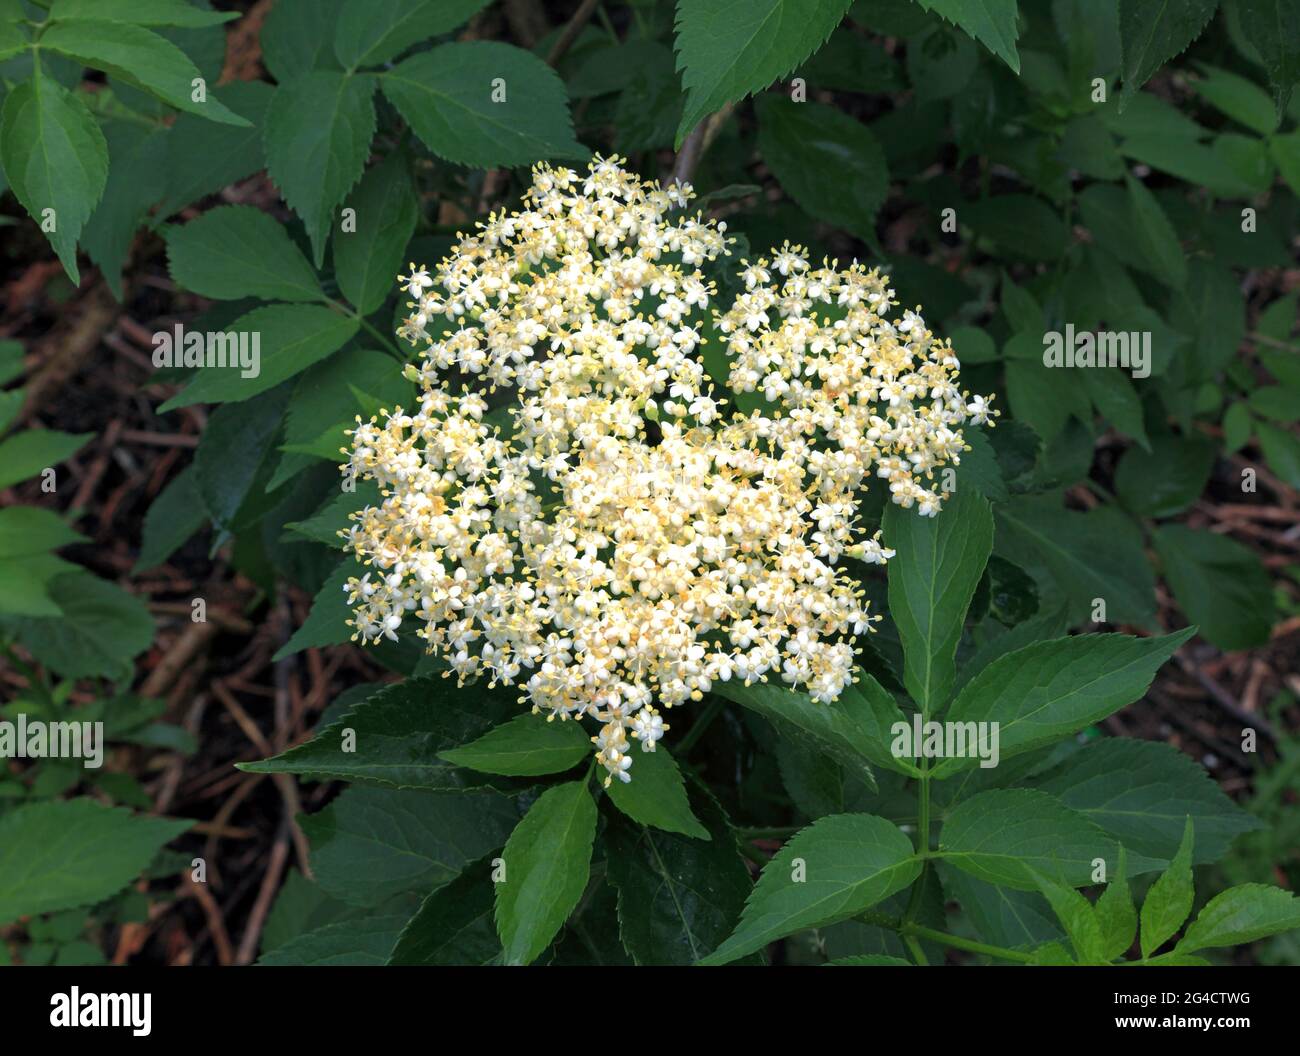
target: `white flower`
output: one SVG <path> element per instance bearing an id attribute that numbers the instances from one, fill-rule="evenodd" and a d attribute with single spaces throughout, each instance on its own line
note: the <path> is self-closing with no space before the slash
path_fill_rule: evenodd
<path id="1" fill-rule="evenodd" d="M 644 708 L 633 718 L 633 736 L 640 740 L 643 751 L 651 752 L 655 750 L 656 742 L 661 739 L 668 728 L 664 723 L 661 715 L 649 708 Z"/>
<path id="2" fill-rule="evenodd" d="M 984 425 L 988 423 L 991 413 L 989 402 L 985 397 L 977 395 L 972 397 L 971 402 L 966 405 L 969 423 L 976 425 Z"/>
<path id="3" fill-rule="evenodd" d="M 608 782 L 632 780 L 632 739 L 651 752 L 669 729 L 658 709 L 701 699 L 717 682 L 779 679 L 821 701 L 833 701 L 853 679 L 853 636 L 870 632 L 873 621 L 857 582 L 834 563 L 843 555 L 882 565 L 895 554 L 858 524 L 862 491 L 882 480 L 893 503 L 934 516 L 946 495 L 931 488 L 965 448 L 960 428 L 996 418 L 985 399 L 957 388 L 957 356 L 911 311 L 895 324 L 886 317 L 895 300 L 884 276 L 857 264 L 812 266 L 804 248 L 786 243 L 771 257 L 742 262 L 743 290 L 725 310 L 712 308 L 718 291 L 699 265 L 728 253 L 725 225 L 668 213 L 694 197 L 686 184 L 661 189 L 627 172 L 618 158 L 595 158 L 584 175 L 540 165 L 518 213 L 491 215 L 432 271 L 414 266 L 399 280 L 411 301 L 399 334 L 422 351 L 405 375 L 421 389 L 415 402 L 356 424 L 346 475 L 378 484 L 382 500 L 358 513 L 342 537 L 369 570 L 346 585 L 355 638 L 368 644 L 414 630 L 459 676 L 517 685 L 536 710 L 561 718 L 595 717 L 603 724 L 593 742 Z M 724 343 L 731 391 L 764 394 L 767 404 L 744 415 L 714 394 L 699 354 L 702 333 Z M 447 372 L 474 378 L 474 390 L 451 392 Z"/>

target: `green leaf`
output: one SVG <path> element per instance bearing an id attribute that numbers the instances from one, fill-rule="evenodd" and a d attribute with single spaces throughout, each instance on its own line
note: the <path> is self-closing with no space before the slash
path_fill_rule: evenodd
<path id="1" fill-rule="evenodd" d="M 692 965 L 723 941 L 735 928 L 753 884 L 724 812 L 708 792 L 692 785 L 691 795 L 707 836 L 702 839 L 621 822 L 607 829 L 609 878 L 617 892 L 621 939 L 637 965 Z"/>
<path id="2" fill-rule="evenodd" d="M 4 385 L 21 376 L 24 372 L 23 363 L 24 348 L 20 342 L 12 340 L 0 340 L 0 385 Z"/>
<path id="3" fill-rule="evenodd" d="M 1032 334 L 1037 345 L 1037 335 L 1046 328 L 1046 318 L 1042 308 L 1034 296 L 1004 273 L 1002 277 L 1000 303 L 1001 309 L 1015 334 Z M 1008 196 L 1001 196 L 998 201 L 1006 201 Z"/>
<path id="4" fill-rule="evenodd" d="M 0 614 L 7 616 L 40 617 L 60 617 L 62 610 L 51 594 L 51 583 L 57 576 L 78 571 L 79 567 L 47 553 L 0 558 Z"/>
<path id="5" fill-rule="evenodd" d="M 591 741 L 578 720 L 549 719 L 537 714 L 524 713 L 489 731 L 470 743 L 440 753 L 441 758 L 455 765 L 482 772 L 510 776 L 538 776 L 566 771 L 589 757 L 592 749 Z"/>
<path id="6" fill-rule="evenodd" d="M 950 864 L 986 882 L 1029 891 L 1038 890 L 1035 873 L 1076 888 L 1091 883 L 1095 859 L 1116 860 L 1119 852 L 1117 843 L 1083 815 L 1068 808 L 1048 794 L 1030 789 L 1001 789 L 982 792 L 960 803 L 949 813 L 940 834 L 939 855 Z M 1144 859 L 1143 866 L 1156 864 Z"/>
<path id="7" fill-rule="evenodd" d="M 78 451 L 90 440 L 93 434 L 72 434 L 46 429 L 31 429 L 11 436 L 0 442 L 0 488 L 4 488 L 38 474 L 61 463 Z"/>
<path id="8" fill-rule="evenodd" d="M 248 206 L 225 206 L 208 211 L 187 224 L 167 227 L 165 234 L 171 278 L 182 287 L 200 295 L 223 300 L 236 300 L 244 297 L 301 302 L 326 300 L 313 268 L 279 223 L 262 210 Z"/>
<path id="9" fill-rule="evenodd" d="M 433 792 L 356 787 L 346 790 L 319 813 L 300 818 L 302 827 L 312 845 L 311 858 L 315 881 L 328 894 L 357 906 L 372 907 L 406 891 L 428 892 L 453 880 L 472 862 L 502 846 L 519 817 L 512 800 L 494 790 Z"/>
<path id="10" fill-rule="evenodd" d="M 756 103 L 759 122 L 759 151 L 785 191 L 806 211 L 822 221 L 845 229 L 869 242 L 875 240 L 875 217 L 888 191 L 888 174 L 884 154 L 869 128 L 835 108 L 814 102 L 797 103 L 774 94 L 761 96 Z M 844 187 L 853 187 L 853 194 L 844 194 Z"/>
<path id="11" fill-rule="evenodd" d="M 501 944 L 493 924 L 495 896 L 490 863 L 485 861 L 464 871 L 459 877 L 432 892 L 404 928 L 387 963 L 398 965 L 443 965 L 450 966 L 485 965 L 497 962 L 501 952 Z"/>
<path id="12" fill-rule="evenodd" d="M 858 670 L 858 682 L 847 687 L 838 699 L 830 703 L 818 703 L 805 693 L 768 683 L 745 684 L 737 679 L 713 684 L 712 693 L 736 702 L 802 734 L 851 768 L 874 788 L 875 780 L 864 761 L 912 775 L 917 772 L 909 761 L 895 758 L 889 748 L 892 725 L 903 720 L 902 712 L 890 694 L 870 675 Z"/>
<path id="13" fill-rule="evenodd" d="M 613 886 L 599 877 L 589 884 L 579 906 L 543 955 L 547 967 L 603 967 L 607 966 L 630 967 L 634 962 L 623 945 L 619 932 L 617 893 Z"/>
<path id="14" fill-rule="evenodd" d="M 930 29 L 907 42 L 905 64 L 916 101 L 925 103 L 962 97 L 954 111 L 962 116 L 969 106 L 967 93 L 986 81 L 984 71 L 978 71 L 981 57 L 979 48 L 973 39 L 939 24 L 937 20 L 931 23 Z M 962 117 L 958 116 L 960 138 L 967 132 Z M 959 138 L 959 148 L 964 145 Z"/>
<path id="15" fill-rule="evenodd" d="M 1182 0 L 1154 3 L 1149 0 L 1119 0 L 1119 26 L 1122 49 L 1123 92 L 1121 106 L 1165 63 L 1179 54 L 1195 40 L 1211 19 L 1218 5 L 1218 0 Z"/>
<path id="16" fill-rule="evenodd" d="M 229 350 L 227 364 L 205 366 L 197 372 L 189 386 L 159 407 L 161 413 L 197 403 L 241 402 L 272 388 L 335 352 L 350 340 L 359 330 L 359 321 L 322 306 L 277 304 L 256 309 L 232 323 L 222 346 Z M 244 365 L 245 343 L 250 356 L 251 368 Z"/>
<path id="17" fill-rule="evenodd" d="M 1016 420 L 1029 426 L 1050 445 L 1061 437 L 1072 417 L 1081 421 L 1091 421 L 1092 414 L 1085 391 L 1080 385 L 1063 382 L 1059 373 L 1060 366 L 1045 362 L 1043 354 L 1044 340 L 1037 334 L 1021 334 L 1009 341 L 1003 354 L 1007 357 L 1005 390 L 1012 414 Z"/>
<path id="18" fill-rule="evenodd" d="M 167 136 L 168 159 L 165 172 L 166 190 L 157 210 L 156 219 L 161 220 L 203 197 L 246 178 L 264 167 L 262 144 L 262 126 L 275 88 L 263 81 L 239 81 L 222 87 L 219 92 L 229 108 L 249 122 L 247 127 L 214 124 L 190 114 L 180 114 Z"/>
<path id="19" fill-rule="evenodd" d="M 148 648 L 153 638 L 154 622 L 145 603 L 115 585 L 81 570 L 56 577 L 50 583 L 50 596 L 60 608 L 62 616 L 26 620 L 19 633 L 19 638 L 36 660 L 67 678 L 100 677 L 122 679 L 130 675 L 134 658 Z"/>
<path id="20" fill-rule="evenodd" d="M 1209 135 L 1207 130 L 1176 107 L 1155 94 L 1139 92 L 1126 99 L 1122 111 L 1117 101 L 1104 104 L 1099 108 L 1099 115 L 1108 129 L 1116 135 L 1128 138 L 1189 138 L 1195 140 Z"/>
<path id="21" fill-rule="evenodd" d="M 1261 827 L 1255 818 L 1232 802 L 1200 764 L 1179 750 L 1165 743 L 1106 737 L 1092 741 L 1032 784 L 1090 819 L 1136 853 L 1153 858 L 1172 860 L 1180 845 L 1187 817 L 1193 819 L 1197 832 L 1196 863 L 1213 862 L 1224 856 L 1235 836 Z"/>
<path id="22" fill-rule="evenodd" d="M 866 954 L 839 958 L 826 962 L 826 966 L 913 966 L 911 962 L 901 958 L 882 954 Z"/>
<path id="23" fill-rule="evenodd" d="M 1188 816 L 1185 824 L 1184 835 L 1176 855 L 1168 867 L 1151 885 L 1141 909 L 1141 924 L 1140 945 L 1143 958 L 1148 958 L 1177 931 L 1187 918 L 1192 909 L 1194 894 L 1192 870 L 1192 853 L 1194 838 L 1193 820 Z"/>
<path id="24" fill-rule="evenodd" d="M 741 5 L 722 0 L 678 0 L 676 23 L 676 53 L 687 98 L 674 145 L 679 148 L 691 130 L 706 116 L 765 87 L 795 69 L 825 42 L 851 5 L 851 0 L 757 0 Z"/>
<path id="25" fill-rule="evenodd" d="M 339 549 L 344 547 L 343 540 L 338 537 L 338 532 L 346 529 L 352 524 L 352 514 L 370 505 L 376 505 L 381 501 L 378 486 L 374 481 L 359 481 L 354 492 L 343 491 L 325 503 L 318 511 L 305 521 L 288 523 L 285 527 L 308 538 Z"/>
<path id="26" fill-rule="evenodd" d="M 1204 76 L 1195 83 L 1195 90 L 1214 107 L 1253 131 L 1262 135 L 1269 135 L 1277 126 L 1278 115 L 1269 96 L 1249 80 L 1227 70 L 1205 64 L 1198 64 Z M 1300 68 L 1296 74 L 1300 78 Z"/>
<path id="27" fill-rule="evenodd" d="M 161 846 L 190 827 L 190 822 L 134 815 L 127 808 L 108 808 L 88 798 L 24 804 L 0 815 L 0 898 L 0 921 L 12 922 L 23 916 L 87 906 L 106 899 L 137 878 L 146 869 Z"/>
<path id="28" fill-rule="evenodd" d="M 1102 957 L 1107 960 L 1113 960 L 1121 956 L 1131 947 L 1137 931 L 1138 919 L 1126 873 L 1126 852 L 1121 844 L 1118 863 L 1105 888 L 1095 904 L 1095 912 L 1102 936 Z"/>
<path id="29" fill-rule="evenodd" d="M 1188 954 L 1207 948 L 1239 945 L 1272 935 L 1300 928 L 1300 899 L 1290 892 L 1270 885 L 1249 883 L 1230 888 L 1211 900 L 1188 927 L 1174 950 L 1179 954 Z"/>
<path id="30" fill-rule="evenodd" d="M 284 882 L 276 896 L 262 932 L 260 950 L 263 957 L 294 938 L 328 924 L 360 916 L 356 909 L 330 896 L 296 869 L 291 869 L 287 872 Z"/>
<path id="31" fill-rule="evenodd" d="M 274 655 L 273 660 L 278 661 L 309 648 L 319 648 L 341 644 L 350 640 L 352 611 L 347 599 L 346 584 L 350 578 L 363 576 L 367 570 L 352 554 L 342 560 L 317 591 L 307 618 L 294 632 L 290 638 Z"/>
<path id="32" fill-rule="evenodd" d="M 264 489 L 275 456 L 273 439 L 281 427 L 289 387 L 285 386 L 260 395 L 242 406 L 229 405 L 218 407 L 211 413 L 195 454 L 194 464 L 198 490 L 208 513 L 219 528 L 229 530 L 239 526 L 250 516 L 257 514 L 266 500 Z"/>
<path id="33" fill-rule="evenodd" d="M 922 861 L 914 856 L 912 844 L 893 823 L 871 814 L 846 814 L 822 818 L 793 837 L 764 868 L 746 904 L 739 926 L 715 951 L 699 963 L 707 965 L 723 964 L 758 950 L 777 939 L 806 928 L 820 927 L 849 919 L 909 885 L 920 875 Z"/>
<path id="34" fill-rule="evenodd" d="M 10 188 L 28 213 L 43 229 L 74 285 L 80 283 L 75 251 L 77 239 L 105 189 L 108 169 L 108 149 L 99 125 L 85 104 L 77 96 L 39 71 L 7 92 L 0 118 L 0 161 Z"/>
<path id="35" fill-rule="evenodd" d="M 1026 558 L 1037 558 L 1049 577 L 1046 586 L 1040 581 L 1040 596 L 1066 594 L 1075 621 L 1089 615 L 1095 598 L 1105 599 L 1110 621 L 1151 626 L 1154 622 L 1154 577 L 1144 552 L 1141 533 L 1135 524 L 1113 509 L 1101 508 L 1085 513 L 1060 508 L 1059 499 L 1025 497 L 997 507 L 995 514 L 997 528 L 995 551 L 1025 565 Z M 1105 562 L 1094 560 L 1092 554 L 1106 553 Z"/>
<path id="36" fill-rule="evenodd" d="M 547 947 L 578 902 L 587 885 L 598 811 L 587 788 L 586 778 L 549 788 L 533 805 L 511 835 L 502 854 L 504 875 L 497 879 L 495 919 L 507 964 L 530 964 Z"/>
<path id="37" fill-rule="evenodd" d="M 1102 964 L 1107 962 L 1106 945 L 1100 922 L 1093 906 L 1079 892 L 1034 873 L 1038 888 L 1051 906 L 1066 932 L 1074 949 L 1079 964 Z"/>
<path id="38" fill-rule="evenodd" d="M 207 514 L 198 490 L 195 468 L 191 465 L 182 470 L 163 490 L 151 504 L 144 519 L 140 552 L 133 570 L 137 572 L 156 567 L 164 562 L 207 522 Z"/>
<path id="39" fill-rule="evenodd" d="M 1236 170 L 1222 151 L 1178 135 L 1161 135 L 1143 139 L 1136 138 L 1125 140 L 1120 146 L 1121 154 L 1190 183 L 1201 184 L 1214 194 L 1226 197 L 1250 197 L 1260 192 L 1253 178 L 1246 178 Z"/>
<path id="40" fill-rule="evenodd" d="M 1164 433 L 1153 438 L 1150 452 L 1131 447 L 1121 458 L 1115 472 L 1115 489 L 1120 500 L 1132 512 L 1149 517 L 1170 517 L 1183 512 L 1200 496 L 1208 481 L 1215 457 L 1214 444 L 1198 433 L 1183 435 Z"/>
<path id="41" fill-rule="evenodd" d="M 365 418 L 382 407 L 411 406 L 413 387 L 400 373 L 392 356 L 354 342 L 306 370 L 296 380 L 285 419 L 281 459 L 269 487 L 275 487 L 322 459 L 338 467 L 351 444 L 347 432 L 355 427 L 358 414 Z M 286 524 L 286 528 L 324 532 L 312 536 L 338 549 L 344 545 L 334 532 L 349 525 L 348 514 L 380 500 L 374 482 L 358 481 L 354 493 L 342 492 L 334 501 L 338 514 L 328 525 L 315 523 L 315 515 L 304 522 Z M 362 379 L 374 395 L 373 405 L 368 405 L 355 384 Z M 375 493 L 365 502 L 361 501 L 363 488 L 366 494 Z M 355 504 L 347 505 L 350 493 Z M 341 476 L 341 486 L 349 479 Z"/>
<path id="42" fill-rule="evenodd" d="M 1201 636 L 1225 651 L 1252 648 L 1268 643 L 1275 616 L 1272 580 L 1257 554 L 1224 535 L 1189 528 L 1181 523 L 1159 526 L 1152 535 L 1167 580 L 1180 607 L 1190 621 L 1198 625 Z"/>
<path id="43" fill-rule="evenodd" d="M 1268 385 L 1257 389 L 1249 395 L 1247 399 L 1250 409 L 1265 417 L 1281 423 L 1291 424 L 1300 418 L 1300 406 L 1297 406 L 1296 394 L 1291 388 L 1281 385 Z"/>
<path id="44" fill-rule="evenodd" d="M 68 526 L 58 513 L 38 507 L 12 506 L 0 510 L 0 558 L 10 558 L 41 554 L 72 543 L 87 541 L 85 537 Z"/>
<path id="45" fill-rule="evenodd" d="M 4 61 L 25 51 L 30 45 L 30 41 L 24 30 L 17 24 L 6 22 L 0 22 L 0 61 Z M 0 187 L 4 183 L 0 181 Z"/>
<path id="46" fill-rule="evenodd" d="M 334 51 L 340 63 L 348 69 L 387 63 L 407 48 L 454 29 L 487 5 L 490 0 L 442 0 L 432 3 L 427 0 L 346 0 L 338 16 L 334 39 Z"/>
<path id="47" fill-rule="evenodd" d="M 313 70 L 339 68 L 333 46 L 338 22 L 346 0 L 292 0 L 292 2 L 276 3 L 266 16 L 260 37 L 265 67 L 281 85 Z"/>
<path id="48" fill-rule="evenodd" d="M 1286 109 L 1294 86 L 1300 79 L 1300 4 L 1295 0 L 1238 0 L 1236 7 L 1243 33 L 1262 58 L 1274 91 L 1277 112 L 1280 116 Z"/>
<path id="49" fill-rule="evenodd" d="M 964 438 L 972 449 L 960 455 L 960 468 L 958 472 L 958 487 L 969 487 L 992 502 L 1007 502 L 1010 498 L 1010 492 L 993 448 L 983 431 L 977 429 L 964 433 Z"/>
<path id="50" fill-rule="evenodd" d="M 968 655 L 959 669 L 954 689 L 959 691 L 977 674 L 999 657 L 1039 641 L 1062 637 L 1068 628 L 1069 623 L 1066 613 L 1066 606 L 1059 602 L 1054 606 L 1047 607 L 1031 618 L 987 640 Z"/>
<path id="51" fill-rule="evenodd" d="M 1257 422 L 1255 430 L 1263 453 L 1268 464 L 1272 471 L 1293 488 L 1300 488 L 1300 441 L 1292 434 L 1269 423 Z M 3 455 L 4 447 L 0 444 L 0 455 Z"/>
<path id="52" fill-rule="evenodd" d="M 1068 948 L 1062 943 L 1058 941 L 1052 941 L 1034 950 L 1032 956 L 1031 965 L 1052 966 L 1074 966 L 1078 963 L 1071 956 Z"/>
<path id="53" fill-rule="evenodd" d="M 1145 259 L 1149 268 L 1161 281 L 1175 289 L 1181 289 L 1187 282 L 1186 259 L 1176 233 L 1156 199 L 1142 183 L 1127 174 L 1125 180 L 1128 191 L 1132 225 L 1130 232 L 1138 250 Z"/>
<path id="54" fill-rule="evenodd" d="M 1195 632 L 1192 628 L 1162 637 L 1138 638 L 1117 634 L 1077 636 L 1033 644 L 997 659 L 966 684 L 945 715 L 950 722 L 998 722 L 999 750 L 1002 759 L 1057 741 L 1100 720 L 1139 698 L 1146 691 L 1159 667 Z M 946 758 L 932 771 L 936 777 L 945 777 L 979 763 L 975 757 Z"/>
<path id="55" fill-rule="evenodd" d="M 477 684 L 459 689 L 451 679 L 420 677 L 387 686 L 358 703 L 308 741 L 270 759 L 240 764 L 242 770 L 260 773 L 286 773 L 360 781 L 396 788 L 455 789 L 483 784 L 482 779 L 457 768 L 441 758 L 439 753 L 476 737 L 518 710 L 517 691 Z"/>
<path id="56" fill-rule="evenodd" d="M 614 779 L 607 788 L 610 799 L 624 814 L 643 825 L 706 840 L 711 836 L 691 811 L 684 782 L 678 766 L 666 749 L 661 745 L 651 752 L 635 752 L 630 783 Z"/>
<path id="57" fill-rule="evenodd" d="M 1150 442 L 1146 432 L 1141 401 L 1131 379 L 1119 370 L 1086 368 L 1075 369 L 1096 410 L 1121 432 L 1133 438 L 1145 450 L 1150 450 Z"/>
<path id="58" fill-rule="evenodd" d="M 909 693 L 926 716 L 936 713 L 946 701 L 955 679 L 955 654 L 973 594 L 987 563 L 993 540 L 993 521 L 989 503 L 979 495 L 965 490 L 953 494 L 936 517 L 924 517 L 889 502 L 883 517 L 884 544 L 898 552 L 887 565 L 889 585 L 889 611 L 897 627 L 906 657 L 904 680 Z"/>
<path id="59" fill-rule="evenodd" d="M 258 964 L 265 966 L 374 966 L 385 965 L 406 921 L 405 914 L 384 914 L 332 922 L 290 939 L 259 959 Z"/>
<path id="60" fill-rule="evenodd" d="M 977 233 L 994 240 L 1005 254 L 1035 260 L 1058 260 L 1063 253 L 1068 232 L 1057 211 L 1035 195 L 1013 193 L 996 195 L 963 205 L 957 210 L 959 222 L 967 224 Z"/>
<path id="61" fill-rule="evenodd" d="M 192 5 L 184 0 L 55 0 L 50 6 L 50 20 L 55 21 L 87 19 L 129 23 L 137 25 L 156 25 L 193 28 L 217 25 L 237 19 L 240 13 L 206 10 Z"/>
<path id="62" fill-rule="evenodd" d="M 348 207 L 355 209 L 355 228 L 338 230 L 333 241 L 333 257 L 340 290 L 364 317 L 377 310 L 397 287 L 397 276 L 404 262 L 403 255 L 414 231 L 419 211 L 415 190 L 409 171 L 410 161 L 400 152 L 391 155 L 365 175 L 355 193 L 346 200 Z"/>
<path id="63" fill-rule="evenodd" d="M 873 95 L 901 91 L 905 88 L 896 58 L 885 50 L 883 43 L 856 32 L 842 24 L 839 31 L 833 32 L 825 44 L 795 71 L 813 88 Z"/>
<path id="64" fill-rule="evenodd" d="M 918 0 L 921 6 L 958 25 L 1006 63 L 1016 73 L 1020 73 L 1020 61 L 1016 49 L 1018 10 L 1016 0 Z"/>
<path id="65" fill-rule="evenodd" d="M 81 243 L 86 252 L 100 268 L 114 295 L 120 302 L 123 298 L 122 272 L 136 234 L 151 207 L 162 194 L 165 184 L 169 130 L 164 127 L 154 127 L 133 123 L 110 121 L 104 124 L 110 157 L 109 177 L 103 197 L 82 232 Z"/>
<path id="66" fill-rule="evenodd" d="M 373 77 L 328 71 L 314 71 L 281 85 L 270 103 L 265 122 L 264 144 L 268 173 L 289 205 L 302 219 L 310 238 L 317 267 L 323 263 L 327 239 L 337 220 L 335 209 L 362 176 L 376 127 Z"/>
<path id="67" fill-rule="evenodd" d="M 586 158 L 589 152 L 574 139 L 565 90 L 558 76 L 542 60 L 518 48 L 503 43 L 478 41 L 443 45 L 411 57 L 381 76 L 383 91 L 425 146 L 440 158 L 471 167 L 516 166 L 547 159 Z"/>
<path id="68" fill-rule="evenodd" d="M 204 81 L 201 72 L 183 51 L 164 37 L 140 26 L 118 22 L 79 20 L 51 24 L 40 36 L 40 49 L 52 51 L 113 75 L 127 84 L 151 93 L 170 105 L 220 123 L 245 126 L 246 120 L 230 110 L 205 88 L 202 102 L 196 100 L 196 81 Z"/>
<path id="69" fill-rule="evenodd" d="M 1250 441 L 1253 430 L 1253 422 L 1247 403 L 1238 401 L 1232 404 L 1225 412 L 1222 423 L 1224 434 L 1223 442 L 1225 452 L 1230 454 L 1239 451 Z"/>

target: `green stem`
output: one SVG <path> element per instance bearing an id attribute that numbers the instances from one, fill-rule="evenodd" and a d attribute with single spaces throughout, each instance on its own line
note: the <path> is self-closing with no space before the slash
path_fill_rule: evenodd
<path id="1" fill-rule="evenodd" d="M 679 758 L 684 758 L 692 747 L 697 743 L 712 722 L 725 706 L 725 701 L 718 699 L 714 699 L 706 707 L 692 726 L 676 745 L 675 752 Z"/>
<path id="2" fill-rule="evenodd" d="M 1249 331 L 1246 336 L 1256 342 L 1288 351 L 1294 351 L 1296 347 L 1295 342 L 1288 342 L 1276 339 L 1260 333 L 1256 331 Z"/>
<path id="3" fill-rule="evenodd" d="M 920 925 L 912 924 L 909 931 L 918 938 L 924 938 L 957 949 L 1019 963 L 1032 963 L 1032 956 L 1024 952 L 966 939 Z"/>
<path id="4" fill-rule="evenodd" d="M 917 856 L 922 859 L 922 869 L 912 887 L 902 923 L 906 927 L 914 926 L 914 921 L 921 908 L 921 902 L 931 867 L 930 856 L 931 811 L 930 792 L 929 758 L 923 755 L 919 761 L 918 788 L 918 814 L 916 840 Z M 905 932 L 903 939 L 919 965 L 928 964 L 918 942 Z M 930 712 L 928 691 L 921 707 L 922 729 L 928 720 Z"/>
<path id="5" fill-rule="evenodd" d="M 921 759 L 918 793 L 917 847 L 918 855 L 924 858 L 930 854 L 930 830 L 931 822 L 930 777 L 928 773 L 928 759 Z"/>
<path id="6" fill-rule="evenodd" d="M 342 313 L 358 322 L 360 326 L 374 337 L 381 345 L 383 350 L 394 356 L 404 365 L 408 359 L 392 341 L 391 338 L 380 331 L 348 303 L 325 296 L 326 303 Z"/>
<path id="7" fill-rule="evenodd" d="M 920 943 L 914 935 L 904 933 L 902 937 L 905 944 L 919 966 L 928 966 L 928 960 L 925 955 Z"/>
<path id="8" fill-rule="evenodd" d="M 895 919 L 870 910 L 859 915 L 859 920 L 870 925 L 886 928 L 898 932 L 915 956 L 919 954 L 918 963 L 925 964 L 924 955 L 907 940 L 926 939 L 949 947 L 1018 963 L 1032 963 L 1032 956 L 1024 952 L 984 943 L 943 932 L 909 921 Z"/>
<path id="9" fill-rule="evenodd" d="M 365 319 L 357 313 L 353 312 L 354 317 L 358 320 L 363 328 L 383 344 L 383 350 L 391 354 L 401 362 L 405 363 L 407 358 L 396 345 L 392 343 L 390 339 Z"/>

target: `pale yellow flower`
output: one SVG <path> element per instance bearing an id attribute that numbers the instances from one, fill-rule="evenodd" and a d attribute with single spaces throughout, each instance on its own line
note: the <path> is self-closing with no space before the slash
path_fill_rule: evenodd
<path id="1" fill-rule="evenodd" d="M 821 701 L 833 701 L 854 677 L 853 639 L 873 622 L 859 584 L 836 564 L 845 554 L 881 565 L 894 553 L 856 527 L 860 497 L 873 476 L 887 482 L 892 501 L 933 516 L 946 496 L 933 482 L 965 450 L 960 427 L 996 413 L 957 387 L 958 358 L 912 311 L 891 322 L 892 294 L 884 277 L 859 265 L 814 267 L 800 247 L 786 244 L 770 258 L 741 262 L 744 289 L 725 312 L 711 309 L 717 291 L 700 266 L 728 253 L 725 224 L 668 213 L 690 201 L 691 191 L 642 182 L 615 158 L 597 158 L 586 175 L 539 165 L 519 213 L 491 215 L 432 273 L 414 266 L 401 281 L 412 301 L 400 335 L 421 348 L 422 363 L 407 370 L 422 390 L 418 407 L 394 409 L 356 427 L 346 473 L 379 482 L 383 500 L 357 515 L 347 542 L 372 571 L 347 583 L 356 638 L 369 643 L 411 627 L 460 675 L 521 686 L 534 708 L 566 719 L 591 715 L 602 724 L 593 741 L 609 777 L 629 781 L 636 746 L 651 752 L 667 728 L 658 710 L 700 698 L 718 681 L 776 679 Z M 707 342 L 725 342 L 731 391 L 763 394 L 759 409 L 739 414 L 715 388 L 701 360 Z M 490 414 L 482 394 L 509 393 L 504 409 Z M 457 396 L 445 388 L 453 369 L 471 381 Z"/>

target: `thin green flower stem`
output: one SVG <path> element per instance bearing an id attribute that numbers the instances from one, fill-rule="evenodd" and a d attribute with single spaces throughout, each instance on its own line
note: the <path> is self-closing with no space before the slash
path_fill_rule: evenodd
<path id="1" fill-rule="evenodd" d="M 690 750 L 699 740 L 712 722 L 725 706 L 725 702 L 719 699 L 714 699 L 706 707 L 692 726 L 676 745 L 675 750 L 679 757 L 684 758 Z"/>

